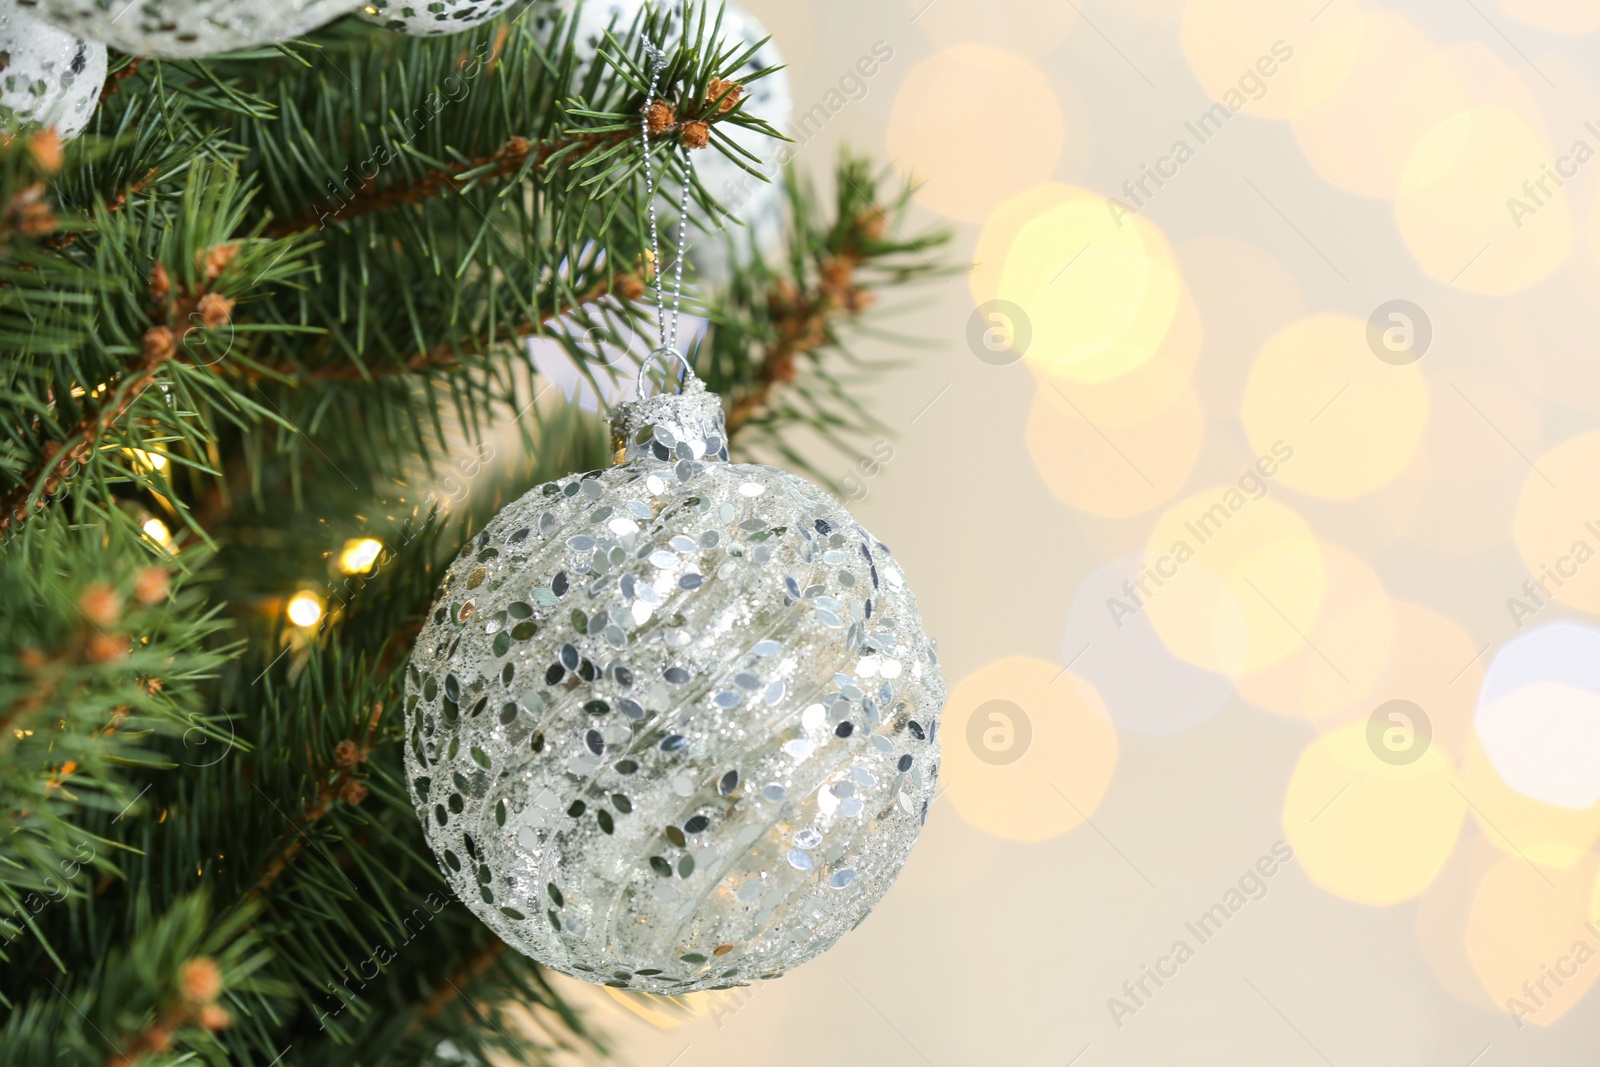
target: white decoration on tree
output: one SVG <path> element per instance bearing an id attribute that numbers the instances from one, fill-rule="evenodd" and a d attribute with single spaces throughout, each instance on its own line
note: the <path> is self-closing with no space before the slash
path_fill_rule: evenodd
<path id="1" fill-rule="evenodd" d="M 11 0 L 0 0 L 0 51 L 6 60 L 0 68 L 0 103 L 20 119 L 54 127 L 63 139 L 74 137 L 83 131 L 95 110 L 105 79 L 107 64 L 106 47 L 97 41 L 85 40 L 45 22 Z"/>
<path id="2" fill-rule="evenodd" d="M 428 838 L 455 893 L 504 940 L 547 966 L 590 981 L 655 993 L 680 993 L 773 978 L 819 954 L 863 920 L 899 873 L 934 797 L 939 766 L 938 719 L 945 693 L 936 658 L 903 574 L 887 550 L 815 484 L 773 467 L 727 462 L 721 402 L 692 377 L 684 392 L 620 405 L 611 425 L 621 465 L 544 485 L 509 505 L 467 546 L 448 572 L 406 672 L 406 778 Z"/>
<path id="3" fill-rule="evenodd" d="M 419 36 L 447 35 L 465 31 L 522 4 L 526 0 L 369 0 L 357 13 L 358 17 L 392 31 Z"/>
<path id="4" fill-rule="evenodd" d="M 733 256 L 723 239 L 703 240 L 692 258 L 702 281 L 722 282 L 745 257 L 753 241 L 756 254 L 764 255 L 777 247 L 785 232 L 785 202 L 780 157 L 785 144 L 763 134 L 724 123 L 713 128 L 762 161 L 749 164 L 769 180 L 758 179 L 714 147 L 694 152 L 694 163 L 702 185 L 743 224 L 744 232 L 732 224 Z M 594 0 L 578 9 L 574 46 L 580 72 L 588 70 L 609 32 L 625 47 L 631 44 L 626 38 L 652 0 Z M 790 125 L 793 112 L 792 88 L 786 70 L 779 70 L 757 81 L 744 83 L 742 111 L 782 132 Z M 740 52 L 769 36 L 756 18 L 730 4 L 723 8 L 719 36 L 724 51 L 737 46 Z M 768 39 L 732 77 L 737 82 L 763 68 L 784 66 L 783 55 Z M 535 24 L 549 29 L 558 11 L 571 14 L 577 5 L 571 0 L 542 0 L 534 11 Z M 683 4 L 671 3 L 660 5 L 670 16 L 667 47 L 676 47 L 683 33 Z M 714 0 L 706 15 L 708 34 L 718 13 Z M 692 31 L 699 23 L 697 6 Z"/>
<path id="5" fill-rule="evenodd" d="M 130 54 L 160 57 L 192 57 L 244 49 L 298 37 L 361 6 L 364 0 L 115 0 L 36 0 L 30 5 L 40 17 L 56 26 L 97 40 Z"/>
<path id="6" fill-rule="evenodd" d="M 695 153 L 695 163 L 701 182 L 714 199 L 730 210 L 745 230 L 729 225 L 733 240 L 732 257 L 727 240 L 703 240 L 693 259 L 702 280 L 714 283 L 723 281 L 748 258 L 753 243 L 755 255 L 764 256 L 778 246 L 785 234 L 785 194 L 780 156 L 785 143 L 757 132 L 722 124 L 717 127 L 739 146 L 761 159 L 760 165 L 744 160 L 769 180 L 763 182 L 716 149 Z M 793 112 L 792 88 L 786 70 L 779 70 L 759 80 L 745 84 L 741 104 L 743 111 L 782 132 L 790 125 Z M 725 42 L 751 46 L 769 36 L 760 21 L 731 5 L 724 10 L 722 35 Z M 785 60 L 773 41 L 767 40 L 733 78 L 737 82 L 761 69 L 782 66 Z"/>

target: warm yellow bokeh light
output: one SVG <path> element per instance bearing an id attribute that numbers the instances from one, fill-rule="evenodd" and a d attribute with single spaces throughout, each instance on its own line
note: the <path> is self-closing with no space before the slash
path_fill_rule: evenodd
<path id="1" fill-rule="evenodd" d="M 1598 861 L 1590 855 L 1570 869 L 1537 866 L 1518 856 L 1508 856 L 1485 874 L 1473 901 L 1466 930 L 1467 951 L 1479 978 L 1491 998 L 1520 1025 L 1549 1026 L 1573 1007 L 1600 974 L 1600 938 L 1590 925 Z"/>
<path id="2" fill-rule="evenodd" d="M 308 590 L 303 590 L 293 595 L 288 602 L 286 612 L 289 621 L 298 627 L 307 628 L 315 626 L 323 616 L 325 604 L 322 598 L 315 593 Z"/>
<path id="3" fill-rule="evenodd" d="M 175 551 L 176 547 L 167 524 L 161 518 L 152 517 L 147 519 L 142 523 L 141 528 L 145 536 L 169 552 Z"/>
<path id="4" fill-rule="evenodd" d="M 995 208 L 983 223 L 974 252 L 972 268 L 968 273 L 968 281 L 975 303 L 982 304 L 998 298 L 1002 273 L 1013 242 L 1032 221 L 1057 207 L 1092 198 L 1093 194 L 1075 186 L 1050 182 L 1031 187 L 1011 197 Z"/>
<path id="5" fill-rule="evenodd" d="M 1106 381 L 1089 383 L 1052 376 L 1035 368 L 1042 390 L 1054 391 L 1058 399 L 1065 398 L 1086 418 L 1101 428 L 1131 427 L 1146 423 L 1177 402 L 1191 390 L 1194 373 L 1203 349 L 1203 330 L 1198 310 L 1191 296 L 1185 291 L 1180 297 L 1169 331 L 1152 356 L 1129 372 Z"/>
<path id="6" fill-rule="evenodd" d="M 1298 650 L 1321 609 L 1327 583 L 1321 549 L 1305 520 L 1283 505 L 1254 491 L 1271 483 L 1254 467 L 1255 478 L 1244 485 L 1220 485 L 1193 495 L 1170 508 L 1158 521 L 1148 541 L 1145 562 L 1158 584 L 1142 604 L 1162 641 L 1179 659 L 1233 677 L 1281 661 Z"/>
<path id="7" fill-rule="evenodd" d="M 1093 686 L 1053 663 L 1024 657 L 1012 657 L 988 665 L 962 679 L 949 694 L 943 729 L 943 772 L 951 801 L 966 822 L 996 837 L 1025 842 L 1040 842 L 1072 829 L 1091 816 L 1105 795 L 1117 761 L 1117 734 Z"/>
<path id="8" fill-rule="evenodd" d="M 1411 764 L 1395 765 L 1380 760 L 1369 747 L 1366 722 L 1356 722 L 1316 739 L 1304 752 L 1291 777 L 1283 810 L 1283 826 L 1303 868 L 1313 882 L 1337 896 L 1362 904 L 1386 907 L 1421 895 L 1434 880 L 1455 846 L 1466 814 L 1466 803 L 1456 786 L 1455 774 L 1447 758 L 1432 748 Z"/>
<path id="9" fill-rule="evenodd" d="M 1077 21 L 1076 6 L 1057 0 L 905 0 L 907 14 L 942 48 L 972 42 L 1004 48 L 1030 58 L 1040 57 L 1060 44 Z"/>
<path id="10" fill-rule="evenodd" d="M 1500 5 L 1508 15 L 1527 25 L 1552 32 L 1575 35 L 1587 34 L 1600 29 L 1600 7 L 1591 0 L 1499 0 Z"/>
<path id="11" fill-rule="evenodd" d="M 134 469 L 140 473 L 148 473 L 164 470 L 168 464 L 168 459 L 164 454 L 152 452 L 137 448 L 129 447 L 122 450 L 124 454 L 130 457 L 133 461 Z"/>
<path id="12" fill-rule="evenodd" d="M 1349 77 L 1357 34 L 1351 29 L 1360 15 L 1356 5 L 1315 0 L 1190 0 L 1184 12 L 1180 37 L 1186 60 L 1209 96 L 1227 109 L 1261 118 L 1284 119 L 1327 98 Z M 1305 52 L 1323 45 L 1319 63 L 1307 64 Z M 1341 46 L 1347 57 L 1342 64 L 1335 59 Z"/>
<path id="13" fill-rule="evenodd" d="M 1474 556 L 1510 544 L 1512 519 L 1528 468 L 1526 457 L 1536 455 L 1540 447 L 1542 422 L 1539 404 L 1514 382 L 1462 368 L 1452 368 L 1447 381 L 1439 385 L 1414 470 L 1424 476 L 1413 493 L 1414 509 L 1406 519 L 1406 539 L 1431 550 Z"/>
<path id="14" fill-rule="evenodd" d="M 1345 316 L 1325 313 L 1296 323 L 1275 335 L 1264 344 L 1247 382 L 1240 412 L 1244 427 L 1258 453 L 1268 451 L 1274 441 L 1287 441 L 1294 449 L 1294 461 L 1284 464 L 1279 481 L 1308 494 L 1343 501 L 1369 493 L 1397 478 L 1410 462 L 1423 436 L 1430 406 L 1428 386 L 1416 365 L 1394 366 L 1379 359 L 1368 344 L 1366 323 Z"/>
<path id="15" fill-rule="evenodd" d="M 915 198 L 928 208 L 958 220 L 980 221 L 1005 200 L 1048 179 L 1059 156 L 1065 135 L 1064 121 L 1053 91 L 1045 77 L 1019 55 L 983 45 L 963 44 L 942 50 L 911 69 L 895 101 L 887 137 L 889 152 L 898 168 L 920 184 Z"/>
<path id="16" fill-rule="evenodd" d="M 1175 402 L 1141 423 L 1107 427 L 1093 422 L 1057 384 L 1046 379 L 1039 384 L 1027 427 L 1027 443 L 1036 468 L 1056 497 L 1082 511 L 1121 519 L 1152 510 L 1181 490 L 1198 459 L 1205 436 L 1205 420 L 1192 391 L 1185 391 Z"/>
<path id="17" fill-rule="evenodd" d="M 1468 748 L 1479 690 L 1485 669 L 1482 647 L 1458 623 L 1427 607 L 1398 600 L 1391 605 L 1396 628 L 1396 644 L 1390 670 L 1376 695 L 1379 703 L 1404 699 L 1420 707 L 1428 718 L 1432 736 L 1431 744 L 1452 758 L 1459 758 Z"/>
<path id="18" fill-rule="evenodd" d="M 1464 109 L 1469 103 L 1444 56 L 1414 25 L 1395 13 L 1376 11 L 1365 14 L 1352 26 L 1356 43 L 1353 66 L 1349 46 L 1351 33 L 1322 38 L 1301 53 L 1308 68 L 1330 65 L 1348 73 L 1332 96 L 1295 114 L 1292 127 L 1302 151 L 1320 177 L 1337 187 L 1373 197 L 1392 198 L 1398 192 L 1402 171 L 1417 142 L 1428 129 Z"/>
<path id="19" fill-rule="evenodd" d="M 1513 855 L 1521 855 L 1543 866 L 1569 868 L 1577 864 L 1600 838 L 1600 803 L 1584 811 L 1541 803 L 1508 787 L 1475 739 L 1470 744 L 1462 767 L 1463 791 L 1470 800 L 1483 837 L 1494 846 Z"/>
<path id="20" fill-rule="evenodd" d="M 1185 242 L 1177 250 L 1183 274 L 1202 315 L 1206 343 L 1204 373 L 1196 373 L 1193 384 L 1208 415 L 1233 422 L 1237 417 L 1238 403 L 1254 359 L 1266 338 L 1304 315 L 1305 301 L 1294 276 L 1281 261 L 1258 247 L 1223 236 L 1207 235 Z"/>
<path id="21" fill-rule="evenodd" d="M 1481 374 L 1469 368 L 1451 368 L 1449 390 L 1442 393 L 1431 414 L 1421 458 L 1430 477 L 1465 486 L 1477 486 L 1487 471 L 1514 470 L 1520 475 L 1528 471 L 1526 456 L 1537 454 L 1542 435 L 1542 420 L 1539 404 L 1514 383 L 1503 378 Z"/>
<path id="22" fill-rule="evenodd" d="M 1526 288 L 1555 272 L 1565 263 L 1572 249 L 1572 224 L 1565 191 L 1554 184 L 1553 162 L 1529 123 L 1508 106 L 1492 105 L 1468 109 L 1432 127 L 1420 138 L 1404 169 L 1394 213 L 1402 238 L 1424 273 L 1437 280 L 1477 294 L 1501 295 Z"/>
<path id="23" fill-rule="evenodd" d="M 1553 599 L 1590 612 L 1600 611 L 1600 501 L 1600 431 L 1572 438 L 1536 459 L 1525 477 L 1513 524 L 1513 537 L 1527 569 L 1531 587 L 1513 591 L 1521 604 L 1520 618 L 1528 618 Z"/>
<path id="24" fill-rule="evenodd" d="M 382 542 L 372 538 L 347 539 L 342 549 L 338 561 L 340 570 L 346 574 L 364 574 L 370 572 L 383 550 Z"/>
<path id="25" fill-rule="evenodd" d="M 1374 696 L 1388 674 L 1398 635 L 1393 605 L 1378 574 L 1358 556 L 1330 544 L 1321 545 L 1326 577 L 1326 595 L 1303 645 L 1283 660 L 1258 670 L 1245 672 L 1236 680 L 1239 694 L 1259 707 L 1280 714 L 1326 724 L 1356 710 L 1367 712 L 1383 701 Z"/>
<path id="26" fill-rule="evenodd" d="M 996 292 L 999 298 L 1023 308 L 1033 333 L 1024 358 L 1042 373 L 1084 382 L 1104 382 L 1136 369 L 1156 353 L 1170 329 L 1183 289 L 1183 281 L 1166 237 L 1149 221 L 1109 205 L 1105 197 L 1077 189 L 1070 199 L 1043 210 L 1017 229 L 1006 253 Z"/>
<path id="27" fill-rule="evenodd" d="M 1097 0 L 1096 6 L 1115 13 L 1120 17 L 1155 26 L 1178 26 L 1189 0 Z"/>
<path id="28" fill-rule="evenodd" d="M 1413 928 L 1418 944 L 1429 967 L 1444 989 L 1464 1003 L 1481 1010 L 1498 1010 L 1499 1006 L 1490 1001 L 1467 953 L 1465 934 L 1474 898 L 1485 874 L 1500 862 L 1504 855 L 1480 840 L 1467 836 L 1457 847 L 1436 879 L 1417 902 Z"/>

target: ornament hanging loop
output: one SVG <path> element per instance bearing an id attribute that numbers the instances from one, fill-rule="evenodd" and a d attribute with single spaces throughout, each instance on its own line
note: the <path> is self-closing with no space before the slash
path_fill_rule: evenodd
<path id="1" fill-rule="evenodd" d="M 698 377 L 695 373 L 692 364 L 684 354 L 675 348 L 662 346 L 653 350 L 641 360 L 636 380 L 636 395 L 641 399 L 645 397 L 645 390 L 652 369 L 659 360 L 671 361 L 675 359 L 682 370 L 680 389 L 688 389 L 691 383 L 698 382 Z"/>

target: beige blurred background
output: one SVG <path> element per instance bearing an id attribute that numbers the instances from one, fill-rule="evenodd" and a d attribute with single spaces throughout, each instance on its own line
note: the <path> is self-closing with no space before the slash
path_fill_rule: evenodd
<path id="1" fill-rule="evenodd" d="M 1590 0 L 745 0 L 790 62 L 798 112 L 823 101 L 876 45 L 893 53 L 799 153 L 797 165 L 821 176 L 844 141 L 924 180 L 914 221 L 954 225 L 957 257 L 977 267 L 932 283 L 905 324 L 936 343 L 881 386 L 874 408 L 893 429 L 892 459 L 865 472 L 829 458 L 866 493 L 855 513 L 903 559 L 949 674 L 943 792 L 904 875 L 866 923 L 818 961 L 761 988 L 653 1004 L 566 982 L 631 1065 L 1141 1065 L 1166 1063 L 1442 1067 L 1594 1063 L 1600 1020 L 1596 836 L 1600 836 L 1600 291 L 1600 5 Z"/>

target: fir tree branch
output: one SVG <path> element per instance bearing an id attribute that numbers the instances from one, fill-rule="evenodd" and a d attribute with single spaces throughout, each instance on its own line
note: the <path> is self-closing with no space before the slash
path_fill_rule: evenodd
<path id="1" fill-rule="evenodd" d="M 881 208 L 872 207 L 852 219 L 838 250 L 822 263 L 815 281 L 803 287 L 785 278 L 768 297 L 776 336 L 766 347 L 755 376 L 755 382 L 732 401 L 726 418 L 730 439 L 765 408 L 778 385 L 795 380 L 799 361 L 832 343 L 835 320 L 857 318 L 874 304 L 873 294 L 857 282 L 857 272 L 863 260 L 863 243 L 881 240 L 887 222 Z"/>
<path id="2" fill-rule="evenodd" d="M 406 1029 L 407 1036 L 414 1036 L 419 1033 L 453 1003 L 464 996 L 462 987 L 473 984 L 493 968 L 507 949 L 507 945 L 496 937 L 462 964 L 447 981 L 445 986 L 439 988 L 414 1009 L 414 1014 Z"/>
<path id="3" fill-rule="evenodd" d="M 535 142 L 515 134 L 492 153 L 468 159 L 460 168 L 426 170 L 413 181 L 380 188 L 375 178 L 364 178 L 356 192 L 334 213 L 309 211 L 274 223 L 267 232 L 280 236 L 323 228 L 325 220 L 344 221 L 372 213 L 423 202 L 450 192 L 461 192 L 466 183 L 492 183 L 515 176 L 523 177 L 559 158 L 568 168 L 580 164 L 585 157 L 634 140 L 639 130 L 625 128 L 591 132 L 572 132 Z M 705 148 L 708 124 L 719 122 L 725 109 L 711 111 L 704 120 L 694 118 L 679 120 L 670 105 L 658 99 L 652 109 L 651 137 L 678 137 L 694 148 Z M 743 88 L 729 83 L 734 91 Z"/>
<path id="4" fill-rule="evenodd" d="M 221 246 L 206 250 L 206 278 L 202 285 L 173 292 L 159 261 L 150 292 L 160 305 L 152 318 L 156 323 L 145 332 L 140 358 L 128 367 L 123 378 L 108 389 L 106 399 L 95 406 L 63 440 L 44 442 L 41 454 L 42 464 L 23 477 L 21 484 L 0 499 L 0 535 L 27 518 L 30 506 L 40 508 L 78 468 L 83 466 L 147 389 L 156 382 L 159 370 L 179 353 L 181 341 L 200 327 L 213 328 L 227 323 L 235 301 L 212 291 L 213 284 L 237 251 L 236 246 Z M 183 324 L 181 334 L 173 332 L 173 324 Z"/>
<path id="5" fill-rule="evenodd" d="M 360 382 L 406 374 L 423 374 L 455 368 L 499 345 L 527 339 L 555 321 L 595 305 L 609 296 L 630 304 L 645 296 L 645 286 L 634 273 L 623 272 L 601 280 L 571 300 L 550 308 L 536 319 L 521 323 L 504 325 L 493 335 L 483 335 L 465 349 L 452 344 L 442 344 L 413 356 L 400 363 L 371 367 L 349 364 L 307 367 L 249 367 L 243 372 L 247 380 L 277 379 L 281 381 Z"/>
<path id="6" fill-rule="evenodd" d="M 334 756 L 337 772 L 328 778 L 326 768 L 315 790 L 316 800 L 292 826 L 292 836 L 289 844 L 268 863 L 256 884 L 244 897 L 251 900 L 268 891 L 287 867 L 301 851 L 306 840 L 306 831 L 327 815 L 336 800 L 357 807 L 368 795 L 367 787 L 355 776 L 355 771 L 370 758 L 375 743 L 378 724 L 384 710 L 384 702 L 376 701 L 360 740 L 346 739 L 336 746 Z"/>

